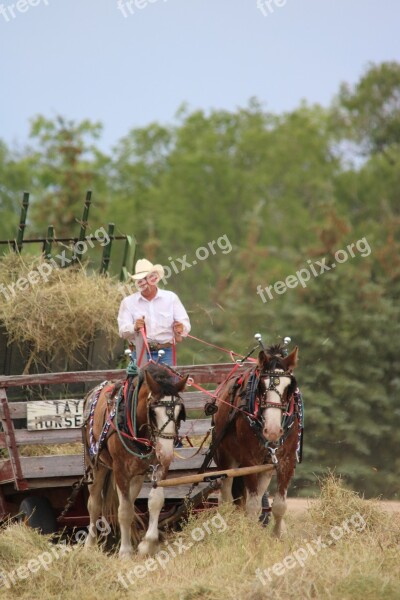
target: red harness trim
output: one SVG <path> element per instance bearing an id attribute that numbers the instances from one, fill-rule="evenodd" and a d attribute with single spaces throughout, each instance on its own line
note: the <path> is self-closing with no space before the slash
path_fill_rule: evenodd
<path id="1" fill-rule="evenodd" d="M 289 401 L 290 403 L 289 409 L 286 414 L 288 415 L 286 416 L 292 416 L 293 412 L 294 414 L 295 404 L 294 397 L 294 393 L 293 393 Z"/>
<path id="2" fill-rule="evenodd" d="M 151 359 L 151 354 L 148 343 L 147 338 L 146 329 L 146 325 L 140 329 L 140 330 L 143 340 L 143 344 L 141 352 L 138 363 L 140 365 L 142 362 L 143 356 L 146 349 L 147 353 L 150 361 Z"/>

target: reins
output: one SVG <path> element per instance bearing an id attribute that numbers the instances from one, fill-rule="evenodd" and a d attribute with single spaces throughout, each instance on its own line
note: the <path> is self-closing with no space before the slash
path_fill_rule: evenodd
<path id="1" fill-rule="evenodd" d="M 241 359 L 245 358 L 244 356 L 238 353 L 216 345 L 189 334 L 187 334 L 187 337 L 195 340 L 203 344 L 214 348 L 222 351 L 230 355 L 231 358 L 234 363 L 235 361 L 234 356 L 240 357 Z M 256 359 L 250 359 L 251 362 L 256 362 Z"/>

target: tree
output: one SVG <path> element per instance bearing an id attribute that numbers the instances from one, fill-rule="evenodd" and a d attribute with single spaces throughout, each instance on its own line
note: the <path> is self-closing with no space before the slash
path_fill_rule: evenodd
<path id="1" fill-rule="evenodd" d="M 29 185 L 31 177 L 30 171 L 29 162 L 25 157 L 10 151 L 4 142 L 0 140 L 0 210 L 1 214 L 0 227 L 0 239 L 14 239 L 16 235 L 18 220 L 23 193 L 23 191 L 29 189 Z"/>
<path id="2" fill-rule="evenodd" d="M 396 62 L 385 62 L 379 65 L 371 64 L 365 74 L 355 86 L 342 84 L 336 103 L 336 117 L 342 133 L 359 144 L 362 152 L 365 156 L 384 153 L 390 161 L 392 146 L 398 151 L 400 146 L 400 64 Z"/>
<path id="3" fill-rule="evenodd" d="M 92 142 L 100 137 L 102 127 L 100 123 L 93 123 L 88 120 L 76 123 L 58 115 L 53 121 L 40 116 L 32 120 L 31 137 L 39 143 L 39 148 L 30 155 L 31 168 L 34 175 L 32 182 L 34 201 L 30 215 L 32 228 L 43 234 L 43 223 L 54 225 L 56 237 L 72 237 L 81 216 L 86 190 L 94 190 L 96 213 L 91 215 L 91 222 L 95 225 L 100 224 L 100 209 L 104 207 L 105 195 L 104 170 L 107 164 L 107 160 Z"/>
<path id="4" fill-rule="evenodd" d="M 357 489 L 369 495 L 383 494 L 390 495 L 394 493 L 398 484 L 393 468 L 394 450 L 400 424 L 400 413 L 393 405 L 393 393 L 398 390 L 400 378 L 397 356 L 400 350 L 399 304 L 387 295 L 385 277 L 374 281 L 375 260 L 372 252 L 366 257 L 357 256 L 323 274 L 304 289 L 295 290 L 284 308 L 284 316 L 291 322 L 294 339 L 299 342 L 301 355 L 299 373 L 306 411 L 305 463 L 300 474 L 311 483 L 315 474 L 333 466 Z M 339 232 L 336 217 L 321 232 L 322 247 L 316 249 L 315 256 L 324 257 L 328 265 L 335 262 L 335 249 L 345 248 L 351 232 L 350 226 Z"/>

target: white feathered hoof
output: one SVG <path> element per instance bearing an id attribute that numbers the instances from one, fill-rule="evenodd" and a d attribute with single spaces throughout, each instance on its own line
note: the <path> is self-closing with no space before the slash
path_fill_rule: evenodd
<path id="1" fill-rule="evenodd" d="M 273 536 L 277 539 L 281 539 L 285 537 L 287 532 L 286 523 L 282 520 L 280 523 L 276 524 L 275 525 L 273 529 Z"/>
<path id="2" fill-rule="evenodd" d="M 153 556 L 159 549 L 159 545 L 158 541 L 144 540 L 139 544 L 138 548 L 138 552 L 141 557 L 147 556 Z"/>
<path id="3" fill-rule="evenodd" d="M 119 559 L 122 560 L 128 560 L 132 559 L 133 555 L 133 551 L 131 550 L 120 550 L 118 556 Z"/>

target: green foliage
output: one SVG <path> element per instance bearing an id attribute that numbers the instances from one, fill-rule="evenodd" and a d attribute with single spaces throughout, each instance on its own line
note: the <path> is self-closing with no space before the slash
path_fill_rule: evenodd
<path id="1" fill-rule="evenodd" d="M 386 152 L 393 146 L 399 148 L 400 140 L 400 64 L 396 62 L 387 62 L 380 65 L 371 65 L 365 74 L 353 88 L 346 84 L 342 84 L 339 96 L 339 115 L 344 129 L 350 137 L 361 145 L 363 152 L 367 155 Z"/>
<path id="2" fill-rule="evenodd" d="M 32 229 L 43 236 L 43 222 L 54 225 L 56 237 L 70 237 L 76 231 L 82 212 L 82 207 L 86 190 L 95 188 L 97 192 L 96 197 L 96 205 L 97 211 L 93 211 L 92 224 L 97 225 L 100 221 L 99 209 L 103 209 L 105 200 L 104 195 L 105 185 L 102 176 L 107 160 L 91 141 L 96 141 L 100 136 L 103 125 L 85 120 L 80 123 L 71 122 L 58 115 L 53 122 L 41 116 L 37 116 L 31 123 L 31 138 L 35 140 L 38 147 L 30 156 L 34 202 L 30 215 Z"/>
<path id="3" fill-rule="evenodd" d="M 0 223 L 0 239 L 11 239 L 15 238 L 18 219 L 17 215 L 19 214 L 23 191 L 29 188 L 30 180 L 30 174 L 26 158 L 10 151 L 2 140 L 0 140 L 0 212 L 1 216 Z"/>

